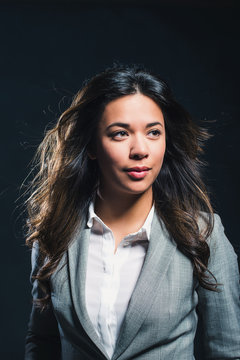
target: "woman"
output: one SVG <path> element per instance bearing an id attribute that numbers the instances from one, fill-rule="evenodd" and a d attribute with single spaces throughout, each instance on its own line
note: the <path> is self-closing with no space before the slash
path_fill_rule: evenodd
<path id="1" fill-rule="evenodd" d="M 218 215 L 214 215 L 200 175 L 202 146 L 207 137 L 207 132 L 193 123 L 189 115 L 174 99 L 167 85 L 156 75 L 136 66 L 115 66 L 97 75 L 85 84 L 74 99 L 71 105 L 61 116 L 56 126 L 48 131 L 38 150 L 39 171 L 32 184 L 31 194 L 28 200 L 28 228 L 27 245 L 32 246 L 32 260 L 33 306 L 26 341 L 26 359 L 62 359 L 66 360 L 87 359 L 172 359 L 189 360 L 194 358 L 194 341 L 198 319 L 202 321 L 205 358 L 214 359 L 240 359 L 240 329 L 239 280 L 236 254 L 226 238 Z"/>

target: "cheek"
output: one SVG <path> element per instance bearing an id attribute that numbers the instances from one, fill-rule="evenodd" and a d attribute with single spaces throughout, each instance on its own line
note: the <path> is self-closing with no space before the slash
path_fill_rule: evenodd
<path id="1" fill-rule="evenodd" d="M 162 163 L 164 158 L 166 146 L 164 145 L 166 144 L 162 145 L 159 149 L 159 147 L 155 149 L 153 156 L 156 162 L 157 163 L 158 163 L 160 167 Z"/>
<path id="2" fill-rule="evenodd" d="M 121 152 L 118 148 L 114 148 L 110 146 L 99 146 L 97 150 L 97 159 L 101 168 L 107 168 L 119 165 L 121 164 L 123 158 L 122 154 L 123 156 L 122 149 Z"/>

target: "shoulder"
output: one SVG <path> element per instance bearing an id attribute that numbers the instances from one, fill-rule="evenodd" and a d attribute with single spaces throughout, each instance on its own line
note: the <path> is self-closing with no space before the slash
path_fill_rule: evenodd
<path id="1" fill-rule="evenodd" d="M 31 263 L 32 269 L 30 277 L 31 282 L 32 281 L 32 277 L 36 275 L 37 274 L 39 269 L 41 265 L 41 257 L 39 245 L 38 241 L 35 241 L 33 244 L 31 251 Z"/>
<path id="2" fill-rule="evenodd" d="M 213 252 L 214 250 L 214 249 L 218 248 L 228 250 L 226 249 L 233 250 L 233 248 L 230 242 L 226 236 L 225 234 L 225 230 L 220 217 L 218 214 L 214 213 L 213 220 L 213 229 L 211 234 L 207 240 L 208 243 Z"/>
<path id="3" fill-rule="evenodd" d="M 231 245 L 226 236 L 224 231 L 224 227 L 222 223 L 221 219 L 219 215 L 215 213 L 212 215 L 208 213 L 204 212 L 200 212 L 198 219 L 198 224 L 200 232 L 204 232 L 204 231 L 206 227 L 206 222 L 208 221 L 213 224 L 212 225 L 212 231 L 210 235 L 208 236 L 206 240 L 209 246 L 212 247 L 216 246 L 219 244 L 229 244 Z"/>
<path id="4" fill-rule="evenodd" d="M 233 267 L 237 268 L 236 263 L 237 265 L 237 256 L 231 243 L 226 236 L 222 222 L 220 217 L 218 214 L 214 213 L 212 220 L 213 224 L 213 229 L 210 235 L 206 240 L 210 250 L 209 268 L 216 268 L 220 269 L 221 267 L 224 269 L 227 267 Z M 203 218 L 209 215 L 205 213 L 202 213 L 199 220 L 200 228 L 203 226 Z"/>

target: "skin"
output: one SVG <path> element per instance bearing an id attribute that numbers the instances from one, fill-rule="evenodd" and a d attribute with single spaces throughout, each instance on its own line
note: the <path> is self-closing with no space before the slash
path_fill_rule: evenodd
<path id="1" fill-rule="evenodd" d="M 138 93 L 133 95 L 128 95 L 117 99 L 111 102 L 106 106 L 99 124 L 95 151 L 90 155 L 97 160 L 100 170 L 100 191 L 101 197 L 97 197 L 95 205 L 95 210 L 97 214 L 112 231 L 115 239 L 115 251 L 122 238 L 132 232 L 138 231 L 142 226 L 152 206 L 153 200 L 153 196 L 152 185 L 161 169 L 164 157 L 166 145 L 165 127 L 163 114 L 159 106 L 150 98 L 142 94 Z M 148 170 L 140 173 L 135 171 L 128 171 L 130 168 L 146 166 Z"/>

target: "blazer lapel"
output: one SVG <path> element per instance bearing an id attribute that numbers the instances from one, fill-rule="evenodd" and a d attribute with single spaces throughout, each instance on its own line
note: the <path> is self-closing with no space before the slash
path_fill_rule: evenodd
<path id="1" fill-rule="evenodd" d="M 89 337 L 106 357 L 109 358 L 104 349 L 94 328 L 88 315 L 85 302 L 85 285 L 87 264 L 88 254 L 88 248 L 90 233 L 90 229 L 85 227 L 86 226 L 81 225 L 75 235 L 73 241 L 68 250 L 68 259 L 69 269 L 70 285 L 73 305 L 78 318 L 80 321 L 82 326 Z"/>
<path id="2" fill-rule="evenodd" d="M 136 335 L 140 327 L 147 315 L 155 296 L 156 292 L 160 286 L 170 263 L 176 250 L 176 245 L 169 237 L 169 235 L 163 223 L 155 213 L 153 219 L 149 244 L 148 250 L 145 259 L 140 275 L 130 301 L 120 332 L 116 345 L 115 351 L 111 360 L 117 359 L 124 351 L 132 341 Z"/>

